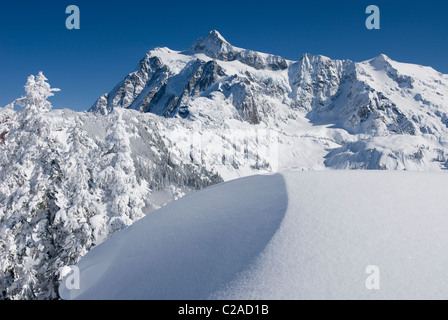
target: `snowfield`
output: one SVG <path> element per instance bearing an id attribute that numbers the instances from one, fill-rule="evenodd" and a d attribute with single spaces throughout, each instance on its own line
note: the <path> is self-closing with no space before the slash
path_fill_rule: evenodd
<path id="1" fill-rule="evenodd" d="M 236 180 L 208 188 L 185 197 L 145 217 L 90 251 L 77 265 L 80 270 L 80 290 L 68 290 L 63 281 L 59 292 L 64 299 L 349 299 L 448 299 L 448 282 L 447 278 L 448 216 L 446 209 L 446 193 L 448 182 L 446 173 L 394 171 L 319 171 L 313 172 L 287 171 L 282 174 L 255 176 Z M 372 274 L 366 273 L 372 266 L 379 272 L 375 274 L 379 289 L 368 289 L 366 285 Z"/>

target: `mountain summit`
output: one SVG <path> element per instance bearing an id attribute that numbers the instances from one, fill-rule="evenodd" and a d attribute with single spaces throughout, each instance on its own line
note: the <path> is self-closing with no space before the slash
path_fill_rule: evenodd
<path id="1" fill-rule="evenodd" d="M 204 53 L 209 56 L 213 58 L 223 57 L 228 54 L 235 52 L 235 50 L 233 46 L 225 40 L 223 36 L 216 30 L 211 30 L 207 36 L 199 39 L 190 47 L 189 51 L 196 53 Z M 184 52 L 188 54 L 188 51 Z"/>

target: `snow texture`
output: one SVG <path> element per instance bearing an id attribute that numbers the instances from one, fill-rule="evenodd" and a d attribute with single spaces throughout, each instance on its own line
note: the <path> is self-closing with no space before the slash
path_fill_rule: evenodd
<path id="1" fill-rule="evenodd" d="M 73 299 L 351 299 L 448 299 L 448 282 L 445 276 L 448 260 L 444 252 L 448 244 L 446 232 L 448 221 L 445 208 L 445 191 L 448 185 L 445 174 L 437 173 L 357 171 L 309 172 L 288 171 L 282 175 L 250 177 L 215 186 L 186 197 L 144 218 L 89 252 L 79 263 L 81 284 L 80 290 L 67 290 L 63 283 L 61 287 L 62 297 Z M 368 266 L 377 266 L 379 271 L 379 289 L 369 290 L 366 286 Z"/>
<path id="2" fill-rule="evenodd" d="M 78 265 L 80 269 L 81 290 L 68 291 L 63 284 L 61 288 L 61 296 L 66 298 L 93 299 L 180 299 L 189 298 L 203 299 L 229 282 L 255 260 L 269 242 L 279 227 L 285 213 L 288 202 L 283 178 L 279 175 L 250 177 L 236 182 L 230 182 L 195 193 L 169 205 L 147 216 L 121 232 L 90 252 Z"/>

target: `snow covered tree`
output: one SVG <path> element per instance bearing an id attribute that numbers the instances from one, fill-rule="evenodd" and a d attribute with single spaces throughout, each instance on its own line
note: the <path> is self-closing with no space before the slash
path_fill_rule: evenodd
<path id="1" fill-rule="evenodd" d="M 2 276 L 0 280 L 0 295 L 6 296 L 13 299 L 38 298 L 45 295 L 36 284 L 41 284 L 50 281 L 48 275 L 45 271 L 48 266 L 47 261 L 53 254 L 53 235 L 47 232 L 51 222 L 52 216 L 57 209 L 54 200 L 57 195 L 58 181 L 62 181 L 59 168 L 57 147 L 49 135 L 52 129 L 50 123 L 42 116 L 51 109 L 51 104 L 46 99 L 59 89 L 51 89 L 43 74 L 39 73 L 36 77 L 30 76 L 25 87 L 26 95 L 14 102 L 24 108 L 17 113 L 17 124 L 8 135 L 14 138 L 8 139 L 8 144 L 1 151 L 1 157 L 9 162 L 9 166 L 2 166 L 0 186 L 0 210 L 2 214 L 0 218 L 0 251 Z M 52 183 L 47 182 L 52 179 Z"/>
<path id="2" fill-rule="evenodd" d="M 61 169 L 64 177 L 64 181 L 61 187 L 62 191 L 58 193 L 56 204 L 59 209 L 55 214 L 52 229 L 57 236 L 54 240 L 55 244 L 60 252 L 58 256 L 58 268 L 68 265 L 75 264 L 84 254 L 88 252 L 94 243 L 94 238 L 92 229 L 90 225 L 90 219 L 97 214 L 101 210 L 98 206 L 99 197 L 96 193 L 92 181 L 92 170 L 86 166 L 98 152 L 96 145 L 86 134 L 83 129 L 81 121 L 79 117 L 75 117 L 74 124 L 67 129 L 68 138 L 66 152 L 61 156 L 64 164 Z"/>
<path id="3" fill-rule="evenodd" d="M 157 123 L 151 121 L 146 123 L 132 117 L 134 111 L 117 108 L 109 115 L 97 115 L 66 110 L 51 111 L 51 104 L 47 99 L 58 89 L 52 89 L 43 74 L 29 77 L 25 87 L 25 95 L 6 107 L 0 109 L 0 299 L 57 299 L 60 276 L 59 269 L 75 264 L 94 246 L 106 240 L 109 236 L 140 219 L 148 208 L 154 208 L 154 201 L 150 196 L 149 182 L 152 189 L 159 190 L 170 188 L 173 200 L 183 195 L 184 186 L 210 185 L 214 177 L 203 169 L 180 162 L 174 164 L 168 159 L 172 146 L 166 145 L 159 133 Z M 14 105 L 23 106 L 20 110 L 14 112 Z"/>
<path id="4" fill-rule="evenodd" d="M 109 218 L 109 234 L 112 234 L 121 229 L 130 225 L 144 215 L 142 210 L 145 205 L 144 199 L 149 196 L 149 189 L 145 180 L 137 181 L 135 174 L 134 160 L 132 159 L 129 135 L 126 130 L 126 124 L 123 118 L 123 111 L 117 107 L 109 117 L 112 121 L 109 129 L 110 133 L 106 136 L 106 148 L 107 152 L 103 157 L 103 161 L 108 164 L 99 174 L 99 182 L 104 190 L 104 198 L 103 202 L 107 204 L 107 214 Z"/>
<path id="5" fill-rule="evenodd" d="M 0 108 L 0 148 L 2 145 L 6 145 L 7 140 L 6 137 L 14 125 L 15 115 L 13 102 L 4 108 Z"/>
<path id="6" fill-rule="evenodd" d="M 42 72 L 39 72 L 37 76 L 30 75 L 25 86 L 25 90 L 26 94 L 20 98 L 14 101 L 14 103 L 24 108 L 28 111 L 33 113 L 38 112 L 46 112 L 50 111 L 52 107 L 51 103 L 46 100 L 50 97 L 54 95 L 53 92 L 57 92 L 61 90 L 56 88 L 51 88 L 47 81 L 48 79 L 44 76 Z"/>

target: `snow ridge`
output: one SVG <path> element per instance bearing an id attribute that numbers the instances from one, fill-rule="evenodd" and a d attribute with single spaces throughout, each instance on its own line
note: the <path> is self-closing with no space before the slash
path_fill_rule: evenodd
<path id="1" fill-rule="evenodd" d="M 312 172 L 286 171 L 281 174 L 248 177 L 215 186 L 186 197 L 142 219 L 91 251 L 77 264 L 80 271 L 80 290 L 67 290 L 64 281 L 60 288 L 63 299 L 151 299 L 200 300 L 207 299 L 244 300 L 303 300 L 350 299 L 359 300 L 446 299 L 448 295 L 445 248 L 448 244 L 446 206 L 446 191 L 448 184 L 445 174 L 431 172 L 389 171 Z"/>

